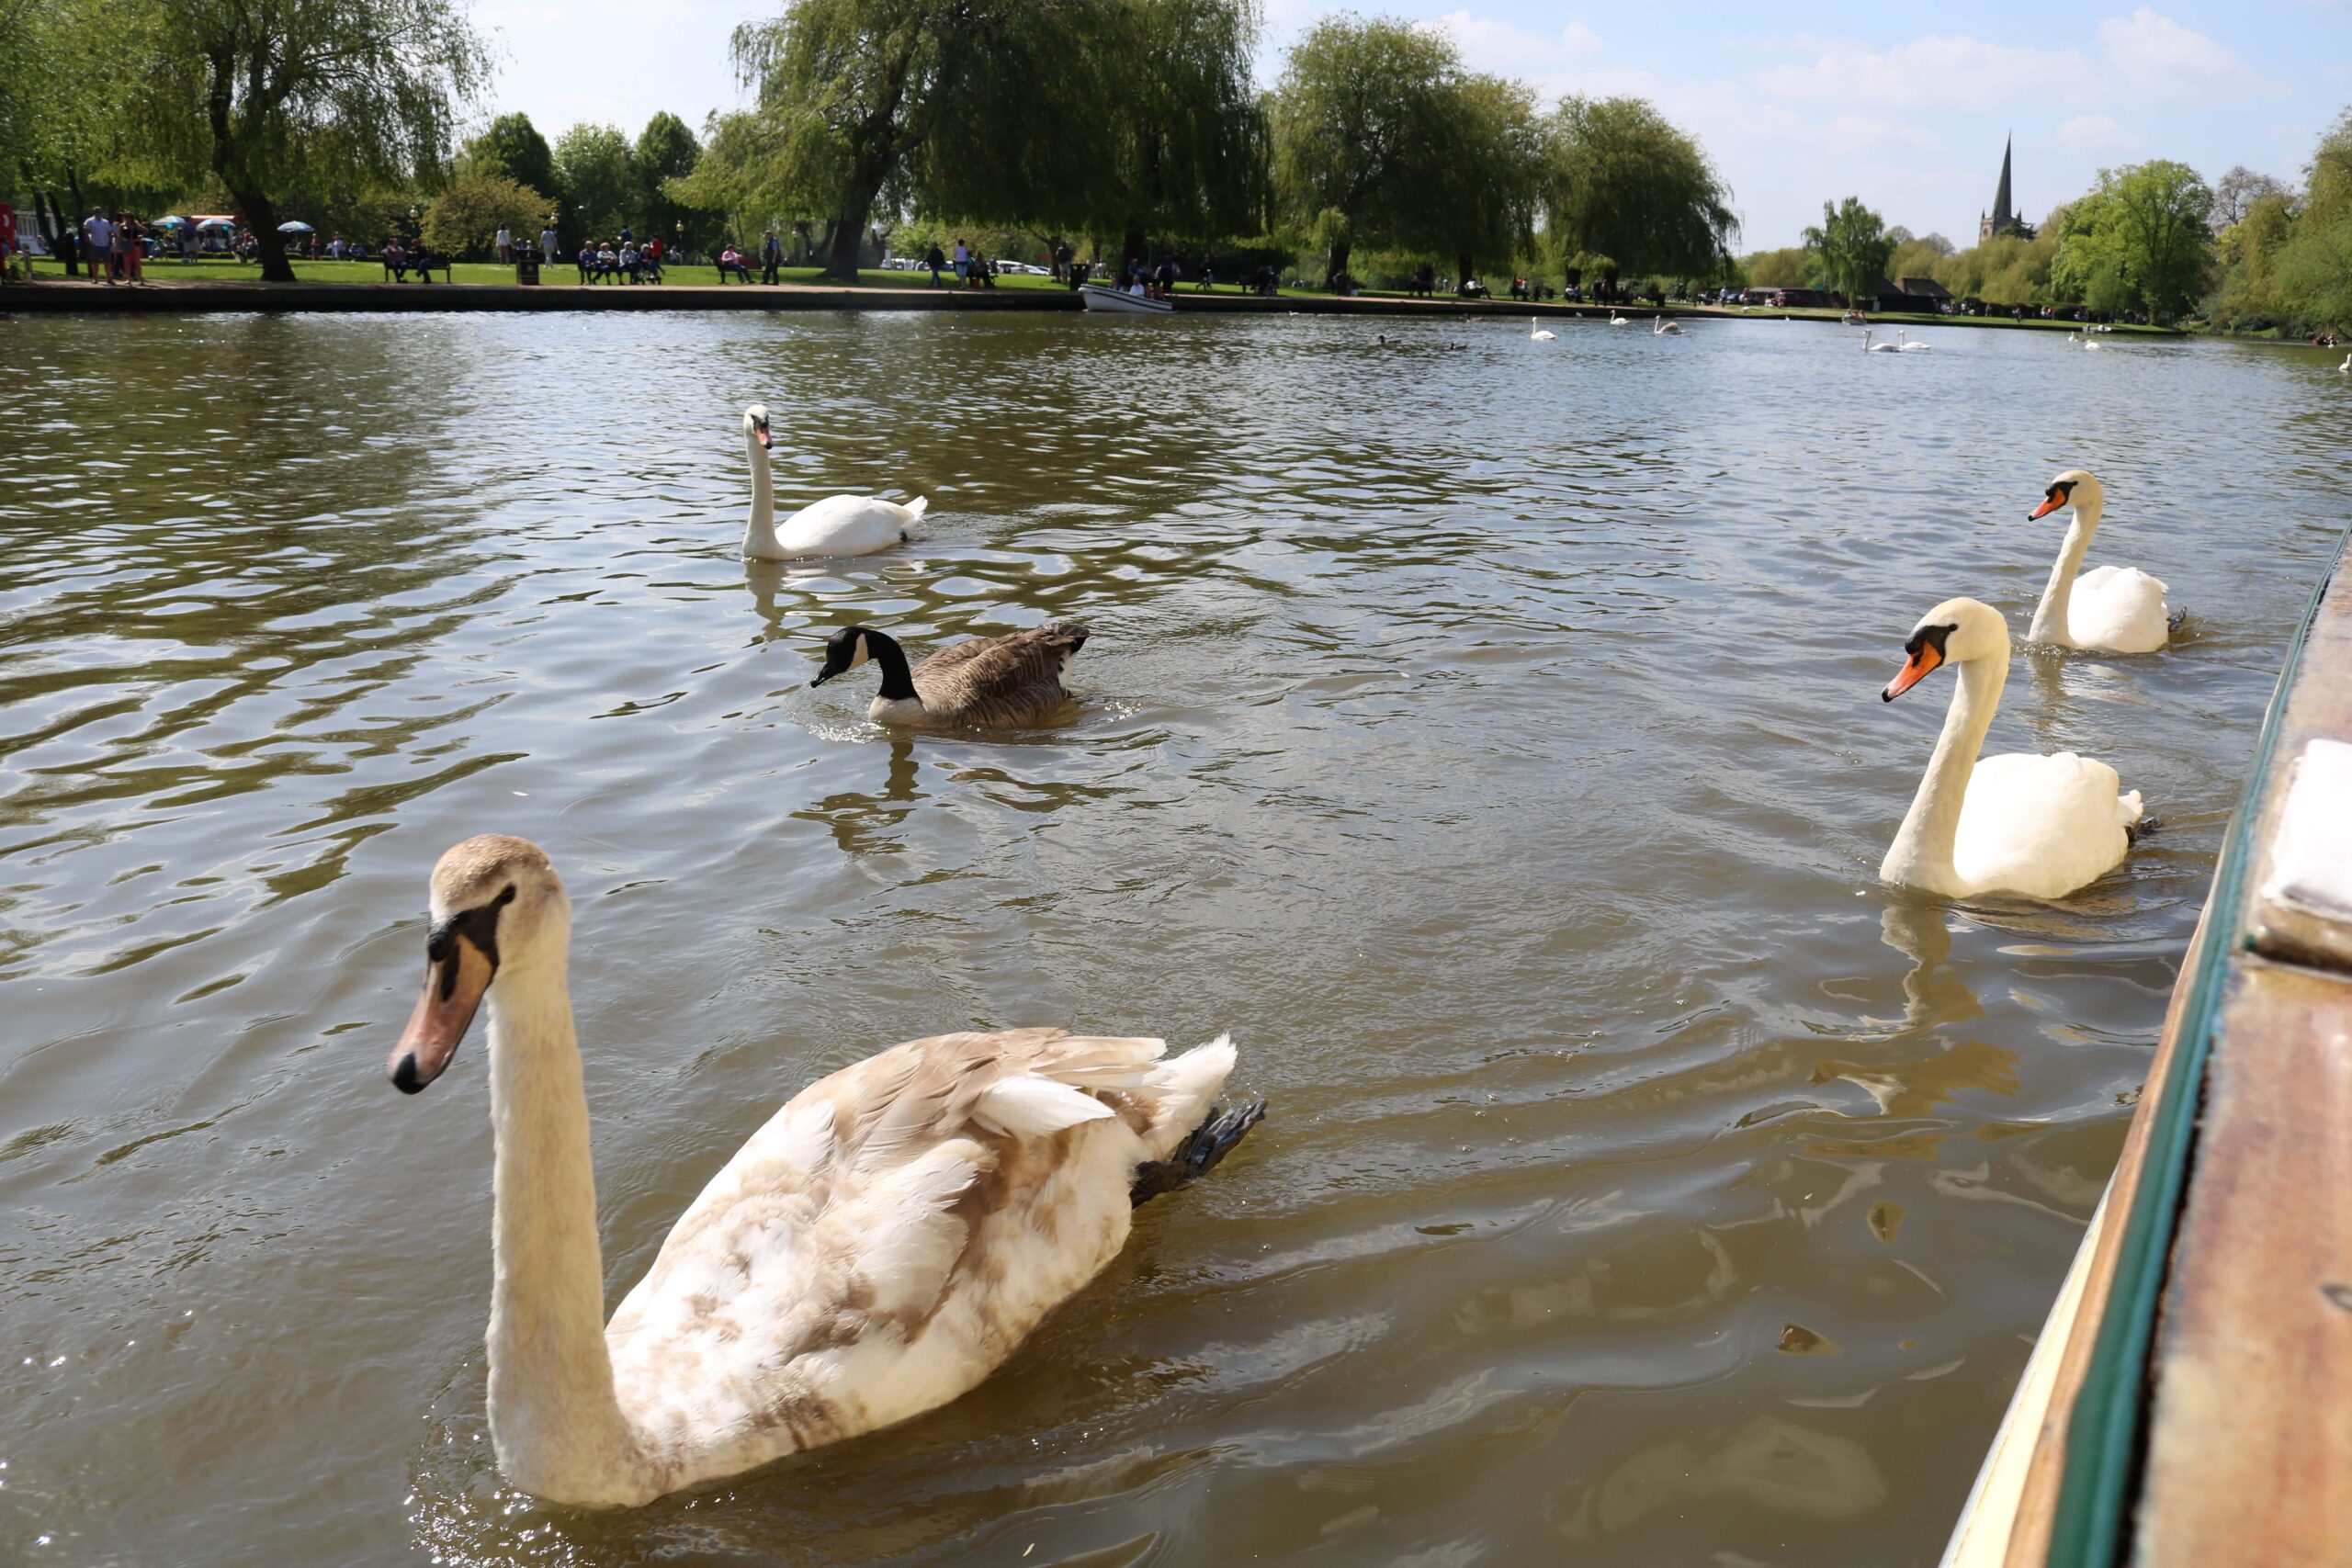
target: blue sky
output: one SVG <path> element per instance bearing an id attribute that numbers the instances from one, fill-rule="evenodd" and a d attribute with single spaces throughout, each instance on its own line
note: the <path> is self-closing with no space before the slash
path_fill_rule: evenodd
<path id="1" fill-rule="evenodd" d="M 2015 132 L 2018 206 L 2031 220 L 2087 186 L 2099 168 L 2159 156 L 2181 158 L 2214 179 L 2236 163 L 2295 180 L 2319 134 L 2352 100 L 2352 0 L 2277 0 L 2268 4 L 2003 3 L 1960 8 L 1849 4 L 1580 7 L 1497 0 L 1464 5 L 1398 2 L 1354 7 L 1412 18 L 1451 31 L 1472 66 L 1525 79 L 1549 97 L 1566 91 L 1644 96 L 1700 140 L 1728 180 L 1746 224 L 1742 249 L 1792 243 L 1826 198 L 1857 193 L 1894 223 L 1973 243 L 1979 211 L 1991 202 L 2004 136 Z M 698 126 L 707 112 L 740 102 L 726 51 L 732 27 L 775 9 L 741 0 L 486 0 L 474 14 L 503 52 L 492 107 L 524 109 L 550 138 L 577 119 L 607 120 L 633 132 L 664 107 Z M 1268 36 L 1260 71 L 1271 82 L 1288 39 L 1332 6 L 1318 0 L 1266 0 Z"/>

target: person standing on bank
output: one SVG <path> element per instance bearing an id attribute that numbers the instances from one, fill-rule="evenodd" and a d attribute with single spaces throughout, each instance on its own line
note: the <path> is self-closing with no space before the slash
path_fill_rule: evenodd
<path id="1" fill-rule="evenodd" d="M 953 250 L 953 265 L 955 273 L 957 277 L 959 289 L 968 282 L 971 254 L 965 241 L 959 238 Z"/>
<path id="2" fill-rule="evenodd" d="M 938 288 L 942 273 L 946 265 L 946 258 L 935 242 L 930 245 L 922 263 L 931 274 L 931 287 Z"/>
<path id="3" fill-rule="evenodd" d="M 761 252 L 763 265 L 761 282 L 765 285 L 780 284 L 781 246 L 773 228 L 763 231 Z"/>
<path id="4" fill-rule="evenodd" d="M 82 226 L 85 242 L 85 254 L 93 281 L 103 281 L 111 286 L 115 280 L 112 268 L 113 227 L 101 209 L 94 209 Z"/>
<path id="5" fill-rule="evenodd" d="M 551 268 L 556 263 L 560 243 L 559 234 L 551 222 L 544 226 L 539 235 L 539 246 L 545 265 Z"/>

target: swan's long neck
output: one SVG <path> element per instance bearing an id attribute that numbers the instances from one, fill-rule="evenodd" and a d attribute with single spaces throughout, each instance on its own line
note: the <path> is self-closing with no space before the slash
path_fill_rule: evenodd
<path id="1" fill-rule="evenodd" d="M 2068 632 L 2071 592 L 2098 525 L 2101 508 L 2097 501 L 2085 497 L 2075 508 L 2064 540 L 2028 631 L 2030 640 L 2052 646 L 2074 647 Z"/>
<path id="2" fill-rule="evenodd" d="M 747 434 L 746 442 L 752 475 L 752 496 L 744 536 L 742 553 L 751 556 L 775 556 L 782 552 L 775 532 L 771 467 L 768 450 L 761 445 L 754 434 Z"/>
<path id="3" fill-rule="evenodd" d="M 586 1100 L 561 960 L 527 971 L 501 973 L 490 997 L 492 1106 L 495 1138 L 493 1297 L 488 1335 L 490 1427 L 503 1472 L 535 1495 L 576 1505 L 628 1501 L 639 1497 L 638 1445 L 619 1408 L 603 1325 L 603 1283 Z"/>
<path id="4" fill-rule="evenodd" d="M 2007 678 L 2007 658 L 1961 661 L 1955 691 L 1940 734 L 1915 798 L 1883 862 L 1880 874 L 1883 881 L 1944 892 L 1958 892 L 1959 878 L 1953 861 L 1960 819 L 1968 784 Z"/>
<path id="5" fill-rule="evenodd" d="M 911 678 L 910 669 L 900 644 L 886 634 L 868 630 L 864 634 L 868 653 L 881 671 L 881 682 L 877 695 L 882 701 L 894 702 L 920 698 Z"/>

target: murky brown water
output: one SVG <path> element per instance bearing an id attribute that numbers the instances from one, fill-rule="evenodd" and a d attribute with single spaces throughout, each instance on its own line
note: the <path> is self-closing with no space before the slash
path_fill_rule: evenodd
<path id="1" fill-rule="evenodd" d="M 2098 356 L 2001 333 L 1937 333 L 1934 358 L 1867 358 L 1830 328 L 1726 322 L 1665 342 L 1587 324 L 1540 345 L 1509 324 L 1425 329 L 1379 322 L 728 317 L 23 321 L 1 325 L 0 907 L 0 1560 L 37 1562 L 1313 1562 L 1911 1563 L 1932 1562 L 2116 1150 L 2288 631 L 2347 511 L 2345 389 L 2316 355 L 2210 345 L 2129 345 Z M 491 829 L 540 839 L 570 880 L 608 1265 L 616 1298 L 708 1174 L 799 1084 L 888 1042 L 944 1029 L 1045 1022 L 1194 1041 L 1230 1028 L 1272 1116 L 1214 1180 L 1146 1210 L 1130 1250 L 978 1394 L 910 1425 L 626 1517 L 557 1515 L 501 1489 L 482 1429 L 491 1146 L 480 1057 L 413 1102 L 380 1076 L 414 983 L 425 870 L 448 842 Z M 2060 908 L 1954 908 L 1890 897 L 1873 880 L 1948 694 L 1878 703 L 1919 611 L 1970 592 L 2024 617 L 2059 536 L 2022 518 L 2053 470 L 2098 469 L 2112 508 L 2093 558 L 2152 569 L 2197 618 L 2193 640 L 2149 660 L 2022 659 L 1993 744 L 2074 747 L 2113 761 L 2166 825 L 2120 874 Z M 897 626 L 913 647 L 1061 615 L 1092 626 L 1073 727 L 1018 739 L 892 741 L 862 720 L 866 681 L 808 692 L 818 633 L 854 614 Z M 776 410 L 784 493 L 903 486 L 933 496 L 932 536 L 910 553 L 813 570 L 743 568 L 739 410 Z"/>

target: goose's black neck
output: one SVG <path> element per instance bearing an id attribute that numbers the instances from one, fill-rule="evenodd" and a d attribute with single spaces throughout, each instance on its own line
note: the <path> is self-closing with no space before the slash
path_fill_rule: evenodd
<path id="1" fill-rule="evenodd" d="M 869 629 L 864 632 L 869 656 L 881 671 L 879 698 L 894 701 L 916 698 L 918 694 L 911 679 L 910 670 L 900 645 L 888 635 Z"/>

